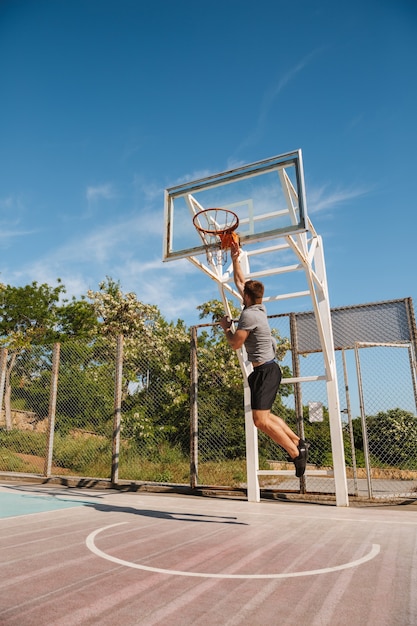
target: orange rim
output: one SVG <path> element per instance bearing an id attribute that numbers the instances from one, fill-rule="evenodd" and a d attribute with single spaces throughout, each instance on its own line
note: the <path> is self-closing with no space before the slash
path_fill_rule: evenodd
<path id="1" fill-rule="evenodd" d="M 219 236 L 221 238 L 234 232 L 239 224 L 239 220 L 237 214 L 228 209 L 216 208 L 208 208 L 197 213 L 193 218 L 193 224 L 199 231 L 206 234 Z M 200 220 L 205 219 L 206 224 L 202 225 Z M 209 224 L 211 220 L 213 224 Z M 222 248 L 223 246 L 223 239 L 222 241 Z"/>

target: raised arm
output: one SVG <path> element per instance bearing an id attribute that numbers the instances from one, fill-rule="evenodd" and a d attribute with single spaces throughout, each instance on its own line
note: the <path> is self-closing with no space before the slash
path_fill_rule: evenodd
<path id="1" fill-rule="evenodd" d="M 244 288 L 245 284 L 245 277 L 240 264 L 239 257 L 240 253 L 240 249 L 239 245 L 234 243 L 231 248 L 231 255 L 233 267 L 234 279 L 235 284 L 241 296 L 243 297 Z"/>
<path id="2" fill-rule="evenodd" d="M 237 350 L 242 347 L 248 336 L 249 332 L 245 330 L 241 330 L 237 329 L 235 332 L 231 329 L 232 323 L 229 317 L 225 316 L 218 322 L 225 332 L 226 338 L 232 349 Z M 243 298 L 245 282 L 245 277 L 239 261 L 240 249 L 239 245 L 237 243 L 232 245 L 231 250 L 231 256 L 233 265 L 234 281 L 239 292 Z"/>

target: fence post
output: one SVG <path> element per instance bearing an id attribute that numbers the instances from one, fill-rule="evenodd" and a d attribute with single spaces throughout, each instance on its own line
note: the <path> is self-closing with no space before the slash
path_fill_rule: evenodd
<path id="1" fill-rule="evenodd" d="M 354 495 L 358 496 L 357 466 L 356 460 L 356 456 L 354 435 L 353 428 L 349 386 L 347 365 L 346 360 L 345 350 L 343 347 L 342 351 L 342 358 L 344 377 L 345 390 L 346 404 L 346 411 L 348 418 L 349 431 L 351 450 L 352 465 L 354 486 Z"/>
<path id="2" fill-rule="evenodd" d="M 190 486 L 194 489 L 198 483 L 198 404 L 197 400 L 198 394 L 198 377 L 197 354 L 197 329 L 194 325 L 191 329 L 190 360 Z"/>
<path id="3" fill-rule="evenodd" d="M 51 472 L 53 453 L 54 433 L 55 423 L 58 377 L 60 357 L 60 343 L 55 343 L 53 347 L 52 366 L 49 400 L 48 420 L 47 439 L 47 451 L 44 468 L 44 476 L 48 478 L 51 474 Z"/>
<path id="4" fill-rule="evenodd" d="M 360 363 L 359 349 L 361 344 L 359 342 L 355 342 L 354 347 L 356 364 L 358 387 L 358 391 L 360 408 L 362 429 L 363 448 L 366 472 L 368 491 L 369 498 L 373 498 L 371 469 L 369 452 L 369 448 L 367 432 L 367 424 L 365 408 L 364 404 L 363 387 Z"/>
<path id="5" fill-rule="evenodd" d="M 297 329 L 296 316 L 294 313 L 290 313 L 290 327 L 291 349 L 292 359 L 293 377 L 298 378 L 300 377 L 300 368 L 298 348 L 298 334 Z M 302 391 L 300 382 L 296 382 L 294 385 L 294 398 L 295 412 L 297 423 L 297 433 L 302 440 L 305 436 L 303 413 Z M 304 475 L 300 479 L 300 493 L 305 494 L 306 492 L 306 479 Z"/>
<path id="6" fill-rule="evenodd" d="M 290 328 L 291 348 L 292 358 L 293 378 L 300 378 L 300 367 L 298 349 L 298 334 L 297 330 L 296 317 L 294 313 L 290 313 Z M 301 383 L 297 381 L 294 385 L 294 395 L 295 411 L 297 423 L 297 433 L 300 438 L 304 439 L 304 424 L 303 411 L 302 396 Z"/>
<path id="7" fill-rule="evenodd" d="M 3 398 L 6 375 L 7 359 L 8 352 L 7 348 L 2 348 L 0 351 L 0 414 L 2 409 L 3 403 Z"/>
<path id="8" fill-rule="evenodd" d="M 117 338 L 115 376 L 114 405 L 114 418 L 113 425 L 112 448 L 112 456 L 111 479 L 111 483 L 117 483 L 118 479 L 119 462 L 120 442 L 121 413 L 122 395 L 122 383 L 123 361 L 123 335 L 118 335 Z"/>

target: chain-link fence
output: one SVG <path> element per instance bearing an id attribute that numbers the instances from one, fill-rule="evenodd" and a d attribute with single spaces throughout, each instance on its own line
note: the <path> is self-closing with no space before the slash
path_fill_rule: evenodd
<path id="1" fill-rule="evenodd" d="M 0 471 L 45 476 L 67 476 L 161 483 L 242 488 L 246 487 L 245 438 L 242 373 L 235 353 L 225 344 L 221 330 L 215 324 L 191 328 L 191 354 L 188 334 L 162 342 L 149 333 L 145 339 L 138 338 L 135 351 L 121 341 L 100 338 L 89 342 L 71 340 L 54 346 L 37 346 L 19 351 L 0 350 Z M 331 311 L 335 329 L 336 359 L 349 493 L 354 496 L 391 497 L 417 494 L 417 468 L 415 324 L 409 301 L 397 301 L 391 307 L 384 303 Z M 335 489 L 325 380 L 316 377 L 325 373 L 322 353 L 317 349 L 315 320 L 311 313 L 271 316 L 271 330 L 290 345 L 280 362 L 285 377 L 273 409 L 310 442 L 309 470 L 328 470 L 328 475 L 306 476 L 304 485 L 292 475 L 260 475 L 261 488 L 276 491 L 333 494 Z M 260 470 L 293 470 L 285 452 L 260 432 L 259 437 Z M 316 379 L 286 386 L 285 378 L 295 376 Z M 371 346 L 364 329 L 372 328 Z"/>
<path id="2" fill-rule="evenodd" d="M 366 488 L 369 496 L 380 497 L 399 494 L 404 495 L 417 493 L 417 431 L 415 379 L 413 375 L 415 368 L 414 350 L 411 343 L 397 344 L 366 344 L 358 342 L 355 346 L 355 358 L 358 383 L 359 416 L 353 426 L 353 437 L 363 450 L 363 471 L 358 470 L 362 480 L 357 476 L 356 492 L 364 488 L 364 478 L 367 477 Z"/>
<path id="3" fill-rule="evenodd" d="M 180 353 L 178 341 L 173 341 L 164 355 L 158 354 L 158 342 L 142 358 L 118 352 L 116 341 L 100 339 L 92 342 L 70 341 L 52 346 L 33 346 L 30 350 L 14 351 L 1 350 L 0 471 L 49 476 L 76 476 L 108 479 L 116 475 L 121 480 L 129 480 L 184 483 L 189 482 L 189 341 L 185 342 Z M 120 367 L 122 371 L 119 397 L 117 372 Z"/>

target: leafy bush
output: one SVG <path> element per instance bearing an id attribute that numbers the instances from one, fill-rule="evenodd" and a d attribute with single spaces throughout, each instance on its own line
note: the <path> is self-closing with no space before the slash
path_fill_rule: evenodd
<path id="1" fill-rule="evenodd" d="M 56 466 L 72 470 L 74 473 L 86 476 L 107 477 L 110 475 L 111 467 L 111 442 L 104 438 L 91 435 L 77 435 L 71 434 L 63 436 L 56 432 L 54 443 L 54 463 Z"/>
<path id="2" fill-rule="evenodd" d="M 391 409 L 386 412 L 380 412 L 375 416 L 367 417 L 368 431 L 369 452 L 384 465 L 395 466 L 405 469 L 417 469 L 417 418 L 411 413 L 399 408 Z"/>
<path id="3" fill-rule="evenodd" d="M 15 429 L 8 431 L 0 429 L 0 446 L 19 453 L 28 453 L 39 456 L 45 456 L 47 439 L 45 433 L 41 433 L 30 431 L 24 431 Z"/>

